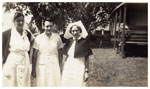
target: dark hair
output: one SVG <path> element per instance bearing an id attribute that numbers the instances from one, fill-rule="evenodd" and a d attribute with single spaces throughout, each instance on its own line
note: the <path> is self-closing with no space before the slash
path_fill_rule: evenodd
<path id="1" fill-rule="evenodd" d="M 82 30 L 81 27 L 77 25 L 76 25 L 74 25 L 70 27 L 70 33 L 72 33 L 72 28 L 75 26 L 77 27 L 81 34 Z"/>
<path id="2" fill-rule="evenodd" d="M 14 16 L 13 21 L 14 21 L 19 17 L 23 16 L 24 19 L 24 16 L 22 12 L 16 12 Z"/>
<path id="3" fill-rule="evenodd" d="M 54 20 L 49 18 L 45 18 L 43 24 L 44 26 L 46 21 L 51 22 L 54 24 L 55 24 Z"/>

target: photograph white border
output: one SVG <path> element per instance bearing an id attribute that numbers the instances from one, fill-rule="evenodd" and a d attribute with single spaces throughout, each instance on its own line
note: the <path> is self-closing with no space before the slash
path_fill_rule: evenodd
<path id="1" fill-rule="evenodd" d="M 108 1 L 104 0 L 35 0 L 37 1 L 33 0 L 1 0 L 0 6 L 1 4 L 0 10 L 2 13 L 2 3 L 5 2 L 135 2 L 139 3 L 137 2 L 141 3 L 144 2 L 148 2 L 148 10 L 149 10 L 150 9 L 149 6 L 149 0 L 106 0 Z M 112 89 L 116 88 L 127 89 L 125 88 L 129 89 L 131 88 L 134 89 L 143 88 L 141 89 L 146 88 L 148 88 L 150 84 L 149 81 L 150 80 L 149 77 L 149 72 L 148 74 L 148 87 L 87 87 L 90 88 L 102 88 L 100 89 L 105 88 L 105 89 L 108 88 L 114 88 Z M 1 31 L 0 36 L 0 40 L 1 42 L 0 47 L 1 51 L 0 49 L 1 54 L 0 52 L 0 57 L 2 60 L 2 14 L 0 14 L 0 20 L 1 22 L 0 27 Z M 0 74 L 1 77 L 0 78 L 1 82 L 0 80 L 0 87 L 2 87 L 2 69 L 1 67 L 0 69 L 1 73 Z M 150 30 L 149 32 L 150 28 L 149 30 L 150 22 L 149 24 L 150 18 L 148 18 L 148 34 L 149 34 Z M 148 36 L 148 42 L 150 42 L 150 38 L 149 35 Z M 148 51 L 150 50 L 149 43 L 148 45 Z M 149 71 L 150 66 L 149 64 L 148 66 L 148 73 Z M 150 12 L 148 11 L 148 17 L 150 14 Z M 2 68 L 2 63 L 0 63 L 0 65 Z M 149 52 L 148 53 L 148 57 L 149 59 Z M 149 63 L 149 61 L 148 59 L 148 65 Z M 32 88 L 31 86 L 30 88 Z M 81 89 L 83 89 L 82 87 Z"/>

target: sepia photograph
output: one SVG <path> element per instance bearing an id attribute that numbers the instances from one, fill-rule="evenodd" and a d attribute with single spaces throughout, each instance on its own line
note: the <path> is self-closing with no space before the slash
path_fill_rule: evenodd
<path id="1" fill-rule="evenodd" d="M 1 74 L 2 82 L 2 87 L 148 87 L 148 2 L 3 2 L 2 5 L 2 61 L 2 76 Z"/>

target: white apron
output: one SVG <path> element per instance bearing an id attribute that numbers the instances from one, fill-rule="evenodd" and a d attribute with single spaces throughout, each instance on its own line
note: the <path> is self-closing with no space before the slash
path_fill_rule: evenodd
<path id="1" fill-rule="evenodd" d="M 76 41 L 74 41 L 69 51 L 68 52 L 69 58 L 68 56 L 67 60 L 64 65 L 64 68 L 62 76 L 61 86 L 64 87 L 84 87 L 85 85 L 85 83 L 83 79 L 84 78 L 84 74 L 85 66 L 84 61 L 85 61 L 84 57 L 76 58 L 74 58 L 74 53 L 75 45 Z"/>

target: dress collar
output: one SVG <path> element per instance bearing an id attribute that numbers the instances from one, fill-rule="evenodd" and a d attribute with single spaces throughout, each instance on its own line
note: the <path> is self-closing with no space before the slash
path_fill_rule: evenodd
<path id="1" fill-rule="evenodd" d="M 13 27 L 12 29 L 13 33 L 23 38 L 27 35 L 27 32 L 23 29 L 22 35 L 17 31 L 16 27 Z"/>
<path id="2" fill-rule="evenodd" d="M 82 37 L 80 35 L 76 40 L 73 36 L 73 40 L 76 41 L 80 40 Z"/>
<path id="3" fill-rule="evenodd" d="M 46 32 L 43 33 L 44 37 L 46 37 L 48 39 L 53 38 L 52 37 L 54 33 L 52 32 L 51 36 L 50 37 L 50 38 L 44 33 Z"/>

